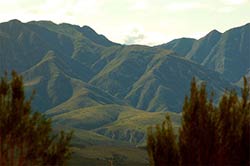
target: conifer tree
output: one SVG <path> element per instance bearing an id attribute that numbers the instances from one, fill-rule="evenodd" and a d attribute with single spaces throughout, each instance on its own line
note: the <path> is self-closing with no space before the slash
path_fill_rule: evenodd
<path id="1" fill-rule="evenodd" d="M 182 165 L 212 165 L 214 161 L 213 155 L 216 149 L 215 142 L 216 137 L 215 128 L 215 122 L 212 116 L 214 112 L 213 103 L 212 99 L 208 100 L 207 97 L 206 87 L 203 83 L 199 89 L 194 78 L 191 83 L 190 98 L 186 97 L 184 103 L 182 115 L 182 124 L 179 133 L 179 146 Z"/>
<path id="2" fill-rule="evenodd" d="M 160 125 L 156 125 L 155 132 L 151 126 L 148 130 L 148 139 L 147 137 L 148 152 L 150 160 L 150 165 L 165 166 L 165 165 L 174 166 L 176 165 L 176 161 L 178 161 L 179 156 L 176 141 L 176 137 L 174 133 L 171 121 L 169 116 L 167 114 L 165 121 Z"/>
<path id="3" fill-rule="evenodd" d="M 7 165 L 12 166 L 16 165 L 20 166 L 33 165 L 65 165 L 65 163 L 70 156 L 70 152 L 69 145 L 71 139 L 72 133 L 65 134 L 64 131 L 56 135 L 52 133 L 51 121 L 39 113 L 35 112 L 32 112 L 31 103 L 32 98 L 28 100 L 25 99 L 22 77 L 17 74 L 16 72 L 12 72 L 12 80 L 8 82 L 7 74 L 1 79 L 0 86 L 0 165 L 3 166 Z"/>
<path id="4" fill-rule="evenodd" d="M 250 86 L 247 82 L 246 78 L 244 78 L 244 86 L 241 93 L 241 98 L 239 98 L 235 90 L 227 91 L 223 94 L 218 106 L 214 106 L 212 98 L 208 99 L 207 96 L 205 84 L 202 84 L 199 89 L 194 78 L 192 81 L 190 91 L 190 97 L 186 97 L 184 102 L 182 116 L 182 123 L 179 132 L 179 141 L 176 143 L 172 141 L 174 137 L 167 134 L 167 131 L 158 125 L 156 128 L 150 128 L 148 132 L 148 149 L 150 164 L 158 166 L 164 163 L 164 165 L 180 165 L 184 166 L 197 165 L 212 165 L 216 166 L 227 165 L 239 165 L 246 166 L 250 165 Z M 176 147 L 177 151 L 173 154 L 179 154 L 180 157 L 169 159 L 169 154 L 173 153 L 173 149 L 168 147 Z M 166 127 L 171 128 L 171 121 L 169 120 Z M 152 131 L 156 129 L 156 133 Z"/>
<path id="5" fill-rule="evenodd" d="M 233 90 L 225 93 L 220 101 L 218 110 L 217 115 L 218 119 L 217 120 L 217 129 L 218 137 L 217 142 L 218 146 L 217 157 L 217 165 L 249 165 L 250 155 L 250 146 L 249 148 L 250 140 L 250 114 L 249 85 L 247 85 L 247 81 L 244 77 L 244 87 L 242 90 L 242 94 L 241 99 L 238 98 L 237 93 Z"/>

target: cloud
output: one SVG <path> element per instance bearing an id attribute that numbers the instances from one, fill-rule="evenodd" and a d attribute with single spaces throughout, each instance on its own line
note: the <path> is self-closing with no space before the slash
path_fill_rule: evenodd
<path id="1" fill-rule="evenodd" d="M 132 5 L 131 10 L 139 10 L 140 11 L 141 10 L 145 10 L 149 8 L 149 2 L 146 0 L 140 0 L 138 1 L 134 1 L 136 2 Z"/>
<path id="2" fill-rule="evenodd" d="M 243 5 L 248 2 L 250 2 L 250 0 L 222 0 L 220 1 L 224 4 L 223 5 L 222 7 L 217 9 L 216 11 L 220 13 L 231 13 L 238 9 Z"/>
<path id="3" fill-rule="evenodd" d="M 43 12 L 41 13 L 47 12 L 56 13 L 58 12 L 63 13 L 72 12 L 78 14 L 76 13 L 81 13 L 92 14 L 96 12 L 99 4 L 101 4 L 96 1 L 98 0 L 83 0 L 85 1 L 77 0 L 56 0 L 50 1 L 52 0 L 47 0 L 45 4 L 44 2 L 39 8 L 38 6 L 37 10 Z"/>
<path id="4" fill-rule="evenodd" d="M 192 33 L 189 35 L 186 36 L 188 37 L 198 39 L 199 39 L 205 36 L 206 34 L 207 36 L 208 31 L 202 31 L 204 32 L 200 31 L 196 31 L 198 32 Z"/>
<path id="5" fill-rule="evenodd" d="M 217 10 L 217 12 L 222 13 L 230 13 L 234 11 L 236 9 L 230 6 L 225 6 L 227 7 L 223 7 Z"/>
<path id="6" fill-rule="evenodd" d="M 35 4 L 34 1 L 35 0 L 18 0 L 16 3 L 17 5 L 23 8 L 27 8 L 40 6 L 41 4 L 46 3 L 46 0 L 36 0 Z"/>
<path id="7" fill-rule="evenodd" d="M 168 42 L 169 41 L 174 38 L 169 36 L 168 37 L 163 33 L 162 32 L 158 32 L 146 30 L 144 30 L 144 28 L 137 25 L 138 26 L 133 26 L 135 27 L 129 30 L 131 31 L 127 31 L 127 32 L 124 38 L 122 43 L 129 45 L 134 44 L 139 44 L 152 46 Z"/>
<path id="8" fill-rule="evenodd" d="M 222 0 L 223 3 L 227 5 L 242 5 L 246 3 L 247 2 L 249 2 L 249 0 Z"/>
<path id="9" fill-rule="evenodd" d="M 52 0 L 39 0 L 35 1 L 29 0 L 10 0 L 6 2 L 7 3 L 1 3 L 0 8 L 1 11 L 5 11 L 2 13 L 0 13 L 1 20 L 7 21 L 11 19 L 19 19 L 25 22 L 33 20 L 51 20 L 57 23 L 67 22 L 68 23 L 84 25 L 96 22 L 97 18 L 99 18 L 101 5 L 103 5 L 104 1 L 92 0 L 56 0 L 50 1 Z M 3 8 L 2 4 L 5 6 Z"/>
<path id="10" fill-rule="evenodd" d="M 145 39 L 145 35 L 143 33 L 139 32 L 139 30 L 135 28 L 131 33 L 126 36 L 125 35 L 124 43 L 129 45 L 130 44 L 136 44 L 140 43 Z"/>
<path id="11" fill-rule="evenodd" d="M 175 2 L 173 3 L 172 3 L 166 6 L 166 9 L 169 11 L 176 12 L 180 11 L 184 11 L 196 9 L 202 8 L 205 6 L 198 2 Z"/>

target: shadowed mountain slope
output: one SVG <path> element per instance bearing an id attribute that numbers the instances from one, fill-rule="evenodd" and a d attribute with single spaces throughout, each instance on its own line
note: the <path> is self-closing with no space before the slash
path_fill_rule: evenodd
<path id="1" fill-rule="evenodd" d="M 164 48 L 170 50 L 172 50 L 176 52 L 181 56 L 186 56 L 189 51 L 191 50 L 193 45 L 196 40 L 191 38 L 182 38 L 178 39 L 175 39 L 165 44 L 160 45 L 157 47 Z"/>
<path id="2" fill-rule="evenodd" d="M 250 68 L 250 23 L 239 27 L 237 27 L 229 30 L 223 33 L 221 33 L 215 30 L 212 31 L 205 36 L 198 40 L 188 39 L 184 38 L 178 39 L 162 45 L 157 46 L 163 48 L 171 49 L 179 54 L 183 55 L 187 59 L 191 60 L 211 70 L 221 73 L 225 78 L 231 82 L 236 82 L 240 80 L 243 76 L 247 74 Z M 179 42 L 180 43 L 185 43 L 180 46 Z"/>

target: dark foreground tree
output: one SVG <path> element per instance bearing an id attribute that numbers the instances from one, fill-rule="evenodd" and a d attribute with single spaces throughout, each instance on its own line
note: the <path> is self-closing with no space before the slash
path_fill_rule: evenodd
<path id="1" fill-rule="evenodd" d="M 213 106 L 213 100 L 207 98 L 206 86 L 203 83 L 199 89 L 197 85 L 194 78 L 191 83 L 190 94 L 190 98 L 186 97 L 184 103 L 182 113 L 182 124 L 179 133 L 179 146 L 181 158 L 181 165 L 213 165 L 214 161 L 214 155 L 216 151 L 216 140 L 215 120 L 216 118 L 214 117 L 215 109 Z"/>
<path id="2" fill-rule="evenodd" d="M 39 113 L 35 112 L 36 113 L 32 112 L 31 103 L 31 99 L 27 100 L 25 98 L 22 77 L 18 75 L 14 72 L 12 72 L 12 80 L 8 82 L 7 74 L 1 79 L 0 86 L 0 165 L 3 166 L 7 165 L 12 166 L 16 165 L 20 166 L 33 165 L 65 165 L 65 163 L 70 156 L 70 152 L 69 145 L 71 139 L 72 133 L 65 134 L 64 131 L 56 135 L 52 133 L 51 121 Z"/>
<path id="3" fill-rule="evenodd" d="M 175 161 L 167 162 L 163 161 L 169 159 L 168 155 L 174 152 L 168 147 L 176 147 L 176 140 L 172 141 L 173 137 L 171 136 L 166 137 L 162 130 L 159 130 L 159 126 L 155 128 L 156 133 L 152 133 L 152 129 L 149 130 L 148 135 L 148 152 L 151 165 L 219 165 L 250 165 L 250 114 L 249 85 L 244 77 L 244 87 L 242 90 L 242 94 L 241 98 L 238 98 L 237 94 L 234 90 L 227 92 L 225 92 L 220 101 L 218 107 L 214 106 L 212 98 L 207 99 L 206 87 L 203 83 L 199 89 L 194 79 L 191 83 L 190 93 L 190 97 L 186 97 L 183 107 L 182 118 L 182 123 L 179 132 L 179 139 L 177 146 L 179 157 Z M 161 149 L 160 152 L 154 149 Z M 156 163 L 156 160 L 161 162 Z"/>
<path id="4" fill-rule="evenodd" d="M 176 137 L 174 133 L 171 121 L 169 116 L 167 114 L 165 121 L 160 125 L 156 125 L 155 129 L 151 127 L 148 129 L 148 137 L 147 142 L 148 148 L 148 152 L 150 159 L 150 165 L 164 166 L 168 165 L 171 166 L 175 166 L 179 160 L 178 148 L 176 142 Z"/>
<path id="5" fill-rule="evenodd" d="M 217 124 L 216 122 L 218 136 L 217 141 L 217 146 L 218 148 L 216 162 L 217 160 L 217 165 L 250 165 L 250 106 L 250 92 L 249 86 L 246 79 L 244 79 L 244 87 L 242 91 L 241 99 L 239 99 L 235 91 L 230 91 L 224 94 L 220 102 L 218 107 L 217 118 Z"/>

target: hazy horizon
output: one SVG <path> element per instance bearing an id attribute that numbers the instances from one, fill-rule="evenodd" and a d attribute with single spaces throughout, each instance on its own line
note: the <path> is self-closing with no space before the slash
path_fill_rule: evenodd
<path id="1" fill-rule="evenodd" d="M 250 22 L 250 14 L 249 10 L 250 4 L 250 0 L 221 0 L 217 1 L 213 0 L 210 1 L 206 0 L 201 1 L 195 0 L 190 1 L 180 0 L 175 1 L 163 0 L 154 0 L 156 1 L 142 0 L 135 1 L 129 0 L 122 0 L 118 1 L 112 0 L 58 0 L 51 1 L 47 0 L 39 0 L 35 1 L 29 0 L 8 0 L 10 1 L 0 2 L 0 11 L 1 22 L 5 22 L 13 19 L 17 19 L 24 22 L 43 20 L 49 20 L 58 23 L 66 23 L 75 24 L 81 26 L 87 25 L 94 29 L 97 33 L 105 35 L 109 39 L 115 42 L 123 44 L 134 44 L 155 45 L 165 43 L 171 40 L 182 37 L 198 38 L 202 37 L 212 30 L 217 30 L 223 32 L 231 28 L 241 26 Z"/>

